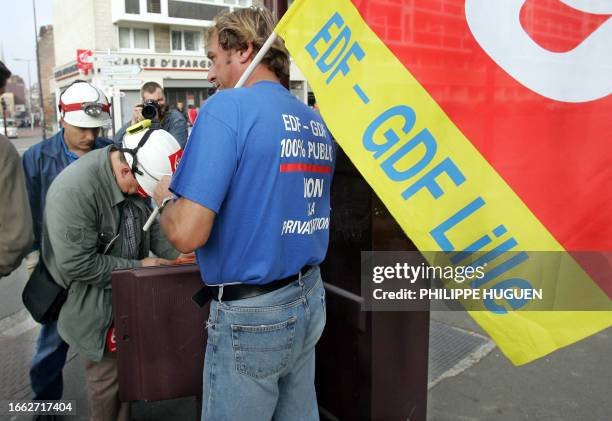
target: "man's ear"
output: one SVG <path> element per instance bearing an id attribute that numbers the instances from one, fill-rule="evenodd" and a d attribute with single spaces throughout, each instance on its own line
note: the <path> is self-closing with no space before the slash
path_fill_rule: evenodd
<path id="1" fill-rule="evenodd" d="M 238 51 L 239 63 L 243 64 L 254 58 L 254 53 L 253 44 L 250 40 L 247 43 L 247 48 L 243 50 Z"/>
<path id="2" fill-rule="evenodd" d="M 129 176 L 130 173 L 131 175 L 131 170 L 127 164 L 122 164 L 120 172 L 121 177 L 124 179 Z"/>

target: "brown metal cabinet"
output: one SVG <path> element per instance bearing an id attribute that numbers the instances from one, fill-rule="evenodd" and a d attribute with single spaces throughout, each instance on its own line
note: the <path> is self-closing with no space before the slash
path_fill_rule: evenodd
<path id="1" fill-rule="evenodd" d="M 156 401 L 186 396 L 201 397 L 204 347 L 206 340 L 205 323 L 208 317 L 208 306 L 199 309 L 190 299 L 202 287 L 199 269 L 194 265 L 157 268 L 144 268 L 114 272 L 112 276 L 113 306 L 117 342 L 120 397 L 123 401 Z"/>

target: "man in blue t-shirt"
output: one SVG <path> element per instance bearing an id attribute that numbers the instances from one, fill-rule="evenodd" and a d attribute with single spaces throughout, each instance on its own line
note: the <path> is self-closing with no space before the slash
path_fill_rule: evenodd
<path id="1" fill-rule="evenodd" d="M 161 214 L 161 225 L 169 241 L 182 252 L 196 251 L 202 278 L 212 292 L 204 375 L 203 420 L 277 419 L 282 420 L 316 420 L 318 415 L 314 383 L 315 361 L 314 348 L 322 333 L 325 323 L 325 294 L 318 266 L 325 258 L 329 239 L 330 192 L 335 156 L 333 141 L 319 115 L 293 97 L 278 81 L 289 75 L 288 53 L 280 40 L 276 41 L 247 80 L 244 88 L 232 89 L 274 28 L 274 21 L 269 11 L 261 9 L 241 9 L 217 17 L 207 36 L 207 52 L 213 63 L 208 78 L 220 91 L 208 100 L 201 110 L 180 164 L 171 181 L 167 176 L 158 185 L 154 197 L 158 204 L 167 203 Z M 172 201 L 170 190 L 177 198 Z"/>

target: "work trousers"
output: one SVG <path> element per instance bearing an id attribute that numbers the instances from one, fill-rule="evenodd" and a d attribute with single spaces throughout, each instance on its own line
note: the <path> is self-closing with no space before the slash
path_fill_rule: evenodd
<path id="1" fill-rule="evenodd" d="M 116 353 L 110 353 L 106 352 L 100 362 L 91 361 L 84 358 L 86 372 L 88 399 L 91 421 L 130 421 L 130 406 L 129 402 L 120 402 L 119 397 L 119 390 L 117 360 Z"/>

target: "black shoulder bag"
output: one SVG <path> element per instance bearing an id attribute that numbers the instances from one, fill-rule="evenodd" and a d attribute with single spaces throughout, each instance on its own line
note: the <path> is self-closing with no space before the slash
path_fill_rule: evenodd
<path id="1" fill-rule="evenodd" d="M 66 299 L 69 291 L 55 282 L 45 265 L 41 256 L 35 268 L 26 284 L 22 294 L 22 299 L 25 306 L 35 321 L 45 325 L 57 321 L 60 310 Z"/>

